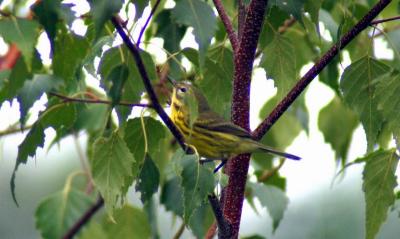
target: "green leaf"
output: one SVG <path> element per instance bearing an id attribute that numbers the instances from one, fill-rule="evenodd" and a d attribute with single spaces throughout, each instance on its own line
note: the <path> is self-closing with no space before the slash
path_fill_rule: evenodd
<path id="1" fill-rule="evenodd" d="M 32 78 L 34 72 L 39 71 L 43 66 L 39 55 L 37 51 L 35 51 L 33 56 L 32 61 L 27 63 L 23 57 L 19 57 L 16 63 L 11 71 L 8 81 L 4 82 L 6 83 L 3 90 L 0 93 L 0 101 L 6 100 L 10 100 L 15 97 L 18 92 L 23 86 L 25 81 Z"/>
<path id="2" fill-rule="evenodd" d="M 343 93 L 344 100 L 358 115 L 366 133 L 368 145 L 367 150 L 371 151 L 376 141 L 378 135 L 382 127 L 383 122 L 381 114 L 377 109 L 377 103 L 373 96 L 376 85 L 375 79 L 389 71 L 389 67 L 369 57 L 364 57 L 346 68 L 341 78 L 340 87 Z"/>
<path id="3" fill-rule="evenodd" d="M 149 5 L 149 1 L 147 0 L 134 0 L 136 1 L 132 1 L 135 6 L 135 20 L 142 16 L 143 13 L 145 8 Z"/>
<path id="4" fill-rule="evenodd" d="M 181 185 L 183 189 L 184 205 L 184 214 L 183 218 L 186 223 L 188 223 L 196 208 L 198 208 L 203 203 L 206 198 L 208 194 L 212 192 L 214 188 L 214 178 L 212 165 L 205 167 L 208 165 L 199 165 L 198 159 L 196 155 L 183 155 L 179 158 L 179 153 L 174 160 L 179 160 L 179 165 L 181 168 Z"/>
<path id="5" fill-rule="evenodd" d="M 145 159 L 145 145 L 144 134 L 141 122 L 141 118 L 135 118 L 131 119 L 126 123 L 124 139 L 130 151 L 134 156 L 138 164 L 139 165 L 143 163 Z M 162 141 L 166 136 L 166 131 L 164 126 L 158 121 L 151 117 L 144 117 L 143 121 L 144 121 L 146 131 L 148 152 L 152 158 L 156 158 L 160 156 L 161 151 L 160 150 L 161 146 L 160 145 Z M 138 172 L 138 169 L 135 171 L 133 172 Z"/>
<path id="6" fill-rule="evenodd" d="M 224 47 L 219 47 L 218 49 L 210 50 L 209 57 L 206 58 L 204 73 L 204 77 L 199 83 L 199 87 L 202 91 L 207 99 L 210 105 L 213 110 L 219 113 L 227 118 L 230 117 L 231 91 L 232 93 L 233 67 L 233 53 L 228 49 Z"/>
<path id="7" fill-rule="evenodd" d="M 199 45 L 199 62 L 201 69 L 204 64 L 206 53 L 212 37 L 213 37 L 217 27 L 216 17 L 210 5 L 202 1 L 198 0 L 181 0 L 177 2 L 175 7 L 172 11 L 172 15 L 176 22 L 184 25 L 193 27 L 194 29 L 193 33 L 195 37 L 196 41 Z"/>
<path id="8" fill-rule="evenodd" d="M 205 236 L 212 223 L 213 223 L 215 218 L 210 206 L 207 202 L 203 202 L 200 207 L 197 208 L 193 213 L 192 217 L 191 217 L 188 225 L 193 233 L 196 237 L 197 238 L 205 238 Z"/>
<path id="9" fill-rule="evenodd" d="M 151 232 L 149 223 L 148 223 L 146 215 L 141 209 L 127 205 L 126 204 L 123 208 L 116 210 L 114 216 L 115 222 L 108 220 L 103 223 L 103 228 L 107 235 L 107 238 L 120 239 L 136 239 L 151 238 Z"/>
<path id="10" fill-rule="evenodd" d="M 60 77 L 68 84 L 73 86 L 77 83 L 80 78 L 79 76 L 82 69 L 83 63 L 84 58 L 88 55 L 90 51 L 89 42 L 84 38 L 74 34 L 70 33 L 65 29 L 63 27 L 58 34 L 55 40 L 55 44 L 53 60 L 52 64 L 55 75 Z"/>
<path id="11" fill-rule="evenodd" d="M 34 50 L 39 32 L 39 25 L 36 21 L 19 18 L 4 18 L 0 20 L 0 35 L 8 42 L 16 44 L 19 50 L 21 50 L 23 56 L 26 62 L 31 62 L 33 56 Z"/>
<path id="12" fill-rule="evenodd" d="M 160 175 L 159 171 L 157 167 L 151 158 L 149 154 L 146 153 L 144 163 L 141 169 L 136 185 L 135 189 L 141 193 L 141 201 L 144 203 L 148 202 L 151 198 L 153 194 L 157 192 L 160 179 Z"/>
<path id="13" fill-rule="evenodd" d="M 399 97 L 400 87 L 400 75 L 398 71 L 395 71 L 384 75 L 379 79 L 379 83 L 376 88 L 375 95 L 374 99 L 376 99 L 378 103 L 378 109 L 382 114 L 385 120 L 388 122 L 389 126 L 393 132 L 399 132 L 400 128 L 400 124 L 399 120 L 400 116 L 400 101 Z"/>
<path id="14" fill-rule="evenodd" d="M 183 26 L 176 23 L 172 17 L 172 10 L 166 9 L 157 15 L 155 21 L 157 24 L 157 29 L 155 35 L 160 37 L 164 39 L 164 47 L 168 52 L 172 54 L 180 50 L 179 44 L 185 33 L 187 28 Z"/>
<path id="15" fill-rule="evenodd" d="M 59 21 L 58 11 L 59 12 L 61 8 L 61 1 L 59 0 L 43 0 L 35 4 L 34 3 L 32 10 L 40 23 L 44 28 L 49 38 L 52 50 L 54 49 L 54 39 L 56 35 L 57 26 L 57 22 Z"/>
<path id="16" fill-rule="evenodd" d="M 297 78 L 296 69 L 296 64 L 294 56 L 294 50 L 292 42 L 287 38 L 280 35 L 276 34 L 273 41 L 265 48 L 263 57 L 260 64 L 266 71 L 268 77 L 274 78 L 275 85 L 278 89 L 278 95 L 282 98 L 293 86 L 296 82 Z"/>
<path id="17" fill-rule="evenodd" d="M 116 67 L 112 69 L 112 70 L 105 80 L 111 83 L 111 86 L 108 92 L 108 93 L 112 100 L 112 106 L 114 106 L 120 102 L 123 87 L 128 77 L 129 71 L 128 67 L 125 65 L 120 65 Z"/>
<path id="18" fill-rule="evenodd" d="M 77 236 L 77 238 L 82 239 L 94 239 L 92 238 L 101 239 L 108 239 L 108 238 L 103 227 L 100 223 L 93 221 L 91 221 L 88 225 L 82 228 L 82 232 L 80 232 Z"/>
<path id="19" fill-rule="evenodd" d="M 325 141 L 331 145 L 335 152 L 336 158 L 337 160 L 341 160 L 343 164 L 346 162 L 347 154 L 350 144 L 353 133 L 358 124 L 358 120 L 356 114 L 345 106 L 337 96 L 331 102 L 320 111 L 318 118 L 318 127 L 323 134 Z"/>
<path id="20" fill-rule="evenodd" d="M 60 79 L 51 75 L 35 75 L 32 80 L 25 81 L 23 87 L 20 89 L 17 97 L 20 104 L 20 114 L 21 112 L 20 121 L 22 128 L 25 124 L 26 116 L 28 111 L 36 101 L 40 98 L 42 94 L 50 91 L 50 90 L 58 88 L 62 83 Z"/>
<path id="21" fill-rule="evenodd" d="M 283 191 L 278 188 L 274 186 L 268 186 L 263 184 L 255 183 L 249 183 L 250 188 L 251 187 L 255 197 L 257 197 L 263 206 L 267 208 L 270 215 L 273 221 L 273 228 L 275 231 L 283 217 L 285 211 L 287 207 L 289 200 Z"/>
<path id="22" fill-rule="evenodd" d="M 64 188 L 65 189 L 50 196 L 41 202 L 36 210 L 35 216 L 36 220 L 36 226 L 43 238 L 62 238 L 67 231 L 80 219 L 83 214 L 90 206 L 94 202 L 91 198 L 83 192 L 69 186 Z"/>
<path id="23" fill-rule="evenodd" d="M 382 224 L 386 219 L 389 207 L 393 205 L 395 201 L 394 189 L 397 185 L 395 174 L 399 159 L 394 150 L 385 151 L 380 150 L 367 155 L 364 159 L 366 163 L 363 173 L 363 189 L 365 193 L 366 209 L 366 239 L 374 239 Z"/>
<path id="24" fill-rule="evenodd" d="M 180 178 L 177 176 L 171 179 L 166 181 L 163 186 L 162 189 L 161 194 L 160 201 L 165 207 L 167 211 L 171 211 L 180 216 L 183 217 L 184 210 L 183 205 L 183 190 L 180 184 Z"/>
<path id="25" fill-rule="evenodd" d="M 341 95 L 341 93 L 339 89 L 339 71 L 338 67 L 339 63 L 339 58 L 335 57 L 325 68 L 318 76 L 321 82 L 322 82 L 328 86 L 333 90 L 334 90 L 337 95 Z"/>
<path id="26" fill-rule="evenodd" d="M 304 10 L 308 12 L 310 15 L 312 20 L 319 32 L 319 11 L 321 7 L 323 0 L 305 0 L 304 6 Z"/>
<path id="27" fill-rule="evenodd" d="M 302 18 L 303 6 L 307 0 L 288 0 L 284 1 L 278 0 L 273 0 L 268 2 L 270 6 L 275 5 L 289 14 L 293 15 L 294 18 L 300 22 L 302 22 Z"/>
<path id="28" fill-rule="evenodd" d="M 132 56 L 128 49 L 124 46 L 116 46 L 106 51 L 101 59 L 98 69 L 98 73 L 102 76 L 102 80 L 108 77 L 108 76 L 113 69 L 114 68 L 122 64 L 127 66 L 129 70 L 129 74 L 128 79 L 124 85 L 122 91 L 121 100 L 133 102 L 139 102 L 144 89 L 143 81 Z M 155 65 L 150 54 L 144 51 L 141 51 L 140 54 L 150 79 L 153 81 L 158 79 Z M 125 107 L 120 107 L 116 107 L 120 123 L 124 122 L 130 113 L 132 109 Z M 107 84 L 102 81 L 101 84 Z"/>
<path id="29" fill-rule="evenodd" d="M 105 24 L 114 14 L 118 13 L 122 6 L 123 2 L 124 1 L 118 0 L 111 1 L 105 0 L 92 0 L 94 1 L 89 1 L 91 8 L 91 15 L 93 18 L 95 27 L 96 37 L 97 38 L 99 37 L 102 31 Z"/>
<path id="30" fill-rule="evenodd" d="M 303 105 L 304 98 L 302 97 L 296 101 L 289 109 L 272 127 L 268 132 L 261 140 L 260 142 L 281 151 L 283 150 L 291 144 L 295 137 L 301 132 L 303 123 L 301 122 L 301 118 L 304 118 L 304 125 L 308 125 L 308 113 Z M 251 155 L 255 159 L 254 162 L 255 162 L 264 169 L 272 167 L 270 159 L 274 156 L 270 154 L 260 153 L 255 153 Z M 266 103 L 260 111 L 259 117 L 262 119 L 266 117 L 277 104 L 278 100 L 276 96 Z"/>
<path id="31" fill-rule="evenodd" d="M 114 132 L 110 138 L 99 138 L 95 143 L 93 157 L 90 162 L 91 164 L 92 172 L 94 183 L 104 199 L 106 208 L 109 215 L 112 216 L 114 210 L 118 205 L 118 200 L 123 200 L 124 198 L 123 189 L 131 184 L 126 180 L 132 176 L 132 169 L 135 165 L 135 160 L 133 156 L 130 152 L 126 144 L 123 140 L 118 132 Z"/>
<path id="32" fill-rule="evenodd" d="M 63 105 L 51 106 L 44 112 L 40 115 L 39 119 L 35 122 L 23 141 L 18 147 L 18 154 L 15 167 L 10 181 L 12 196 L 16 203 L 15 188 L 15 182 L 16 172 L 18 168 L 21 163 L 25 164 L 29 156 L 34 157 L 37 147 L 43 147 L 44 143 L 44 130 L 49 127 L 52 127 L 57 130 L 63 128 L 67 129 L 71 127 L 75 120 L 76 115 L 76 111 L 74 105 L 70 104 L 65 104 Z"/>

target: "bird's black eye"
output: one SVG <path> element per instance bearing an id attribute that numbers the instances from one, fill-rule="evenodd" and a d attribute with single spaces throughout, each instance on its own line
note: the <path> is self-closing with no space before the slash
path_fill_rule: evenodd
<path id="1" fill-rule="evenodd" d="M 178 89 L 183 93 L 184 93 L 188 90 L 186 89 L 188 88 L 182 87 Z"/>

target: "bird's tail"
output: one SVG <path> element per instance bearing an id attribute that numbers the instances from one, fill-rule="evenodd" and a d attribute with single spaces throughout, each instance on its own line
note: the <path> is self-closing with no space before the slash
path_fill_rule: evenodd
<path id="1" fill-rule="evenodd" d="M 295 160 L 300 160 L 301 158 L 301 157 L 291 154 L 283 152 L 278 151 L 262 144 L 258 142 L 257 143 L 258 145 L 260 150 L 266 152 L 280 156 L 290 159 Z"/>

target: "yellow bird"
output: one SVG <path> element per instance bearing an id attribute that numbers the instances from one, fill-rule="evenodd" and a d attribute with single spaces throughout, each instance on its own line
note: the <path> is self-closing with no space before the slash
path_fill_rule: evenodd
<path id="1" fill-rule="evenodd" d="M 275 150 L 252 139 L 251 134 L 244 129 L 226 120 L 211 109 L 205 97 L 198 89 L 188 82 L 174 84 L 171 105 L 171 116 L 172 120 L 183 136 L 187 144 L 195 148 L 199 155 L 207 159 L 204 161 L 219 160 L 223 162 L 214 170 L 216 171 L 225 164 L 226 160 L 243 153 L 266 152 L 298 161 L 301 157 Z"/>

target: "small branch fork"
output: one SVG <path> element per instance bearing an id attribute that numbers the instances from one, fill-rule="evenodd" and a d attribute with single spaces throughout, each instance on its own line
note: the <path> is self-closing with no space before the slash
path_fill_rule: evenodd
<path id="1" fill-rule="evenodd" d="M 377 16 L 392 0 L 381 0 L 351 29 L 340 39 L 339 43 L 332 46 L 328 52 L 304 75 L 287 95 L 275 108 L 271 113 L 256 129 L 252 134 L 255 139 L 260 140 L 262 137 L 283 114 L 295 100 L 305 89 L 312 80 L 326 67 L 339 52 L 342 49 L 362 31 L 368 27 Z"/>
<path id="2" fill-rule="evenodd" d="M 142 36 L 143 36 L 146 29 L 150 21 L 150 20 L 153 16 L 159 5 L 161 0 L 157 0 L 152 9 L 150 14 L 146 20 L 145 24 L 142 28 L 139 35 L 136 45 L 139 49 L 139 47 L 141 40 Z"/>

